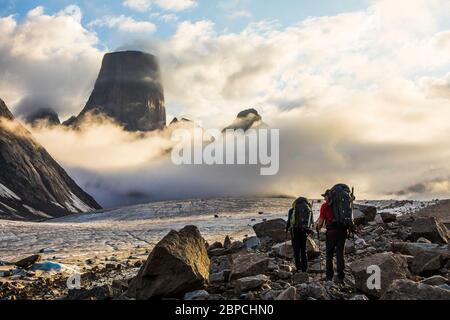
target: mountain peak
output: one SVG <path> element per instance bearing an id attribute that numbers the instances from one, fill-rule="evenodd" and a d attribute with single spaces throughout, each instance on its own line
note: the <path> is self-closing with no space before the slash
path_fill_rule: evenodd
<path id="1" fill-rule="evenodd" d="M 93 91 L 84 109 L 72 124 L 76 125 L 88 114 L 107 116 L 129 131 L 149 131 L 161 129 L 166 126 L 166 114 L 163 88 L 161 78 L 159 64 L 156 57 L 150 54 L 138 51 L 123 51 L 109 53 L 104 56 L 101 68 Z"/>
<path id="2" fill-rule="evenodd" d="M 9 120 L 13 120 L 14 118 L 12 114 L 9 110 L 6 105 L 2 99 L 0 99 L 0 118 L 5 118 Z"/>
<path id="3" fill-rule="evenodd" d="M 13 130 L 8 126 L 0 126 L 0 218 L 33 220 L 64 216 L 69 214 L 95 210 L 101 208 L 99 204 L 73 181 L 65 171 L 32 136 L 33 135 L 17 122 Z M 0 117 L 15 121 L 4 102 L 0 99 Z"/>
<path id="4" fill-rule="evenodd" d="M 257 110 L 253 108 L 251 108 L 240 112 L 237 116 L 237 117 L 232 124 L 224 129 L 223 131 L 230 130 L 242 130 L 246 131 L 250 129 L 256 129 L 265 126 L 263 122 L 262 123 L 262 118 L 259 114 Z"/>
<path id="5" fill-rule="evenodd" d="M 48 123 L 46 124 L 53 125 L 58 125 L 61 123 L 58 115 L 54 109 L 50 108 L 41 108 L 31 113 L 25 117 L 25 121 L 30 124 L 33 125 L 37 125 L 42 121 L 44 121 Z"/>

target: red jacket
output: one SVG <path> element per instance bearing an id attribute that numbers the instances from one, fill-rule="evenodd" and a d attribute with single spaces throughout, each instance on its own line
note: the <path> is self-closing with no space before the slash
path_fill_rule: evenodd
<path id="1" fill-rule="evenodd" d="M 328 202 L 326 202 L 321 206 L 320 213 L 320 218 L 321 218 L 325 220 L 325 224 L 327 225 L 331 223 L 333 218 L 332 211 L 330 207 Z"/>

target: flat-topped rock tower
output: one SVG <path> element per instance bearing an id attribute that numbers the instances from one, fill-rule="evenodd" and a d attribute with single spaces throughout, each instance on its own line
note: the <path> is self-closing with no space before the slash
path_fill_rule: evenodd
<path id="1" fill-rule="evenodd" d="M 77 124 L 86 114 L 99 115 L 106 115 L 121 125 L 128 131 L 149 131 L 161 129 L 166 126 L 166 115 L 164 93 L 158 61 L 153 55 L 137 51 L 125 51 L 106 54 L 103 59 L 102 66 L 93 91 L 86 105 L 78 117 L 71 120 L 69 124 Z"/>

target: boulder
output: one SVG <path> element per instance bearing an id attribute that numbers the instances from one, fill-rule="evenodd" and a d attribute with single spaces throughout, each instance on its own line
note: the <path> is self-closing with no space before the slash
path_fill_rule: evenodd
<path id="1" fill-rule="evenodd" d="M 209 278 L 209 282 L 212 284 L 214 284 L 221 283 L 225 281 L 225 276 L 224 271 L 219 272 L 210 274 Z"/>
<path id="2" fill-rule="evenodd" d="M 363 205 L 359 204 L 355 204 L 354 207 L 355 210 L 358 210 L 363 213 L 366 219 L 366 223 L 373 221 L 374 221 L 375 218 L 377 214 L 377 208 L 374 206 Z"/>
<path id="3" fill-rule="evenodd" d="M 415 256 L 421 252 L 426 251 L 439 251 L 439 246 L 436 244 L 420 243 L 398 242 L 393 242 L 391 245 L 391 250 L 394 252 L 398 252 L 406 255 Z"/>
<path id="4" fill-rule="evenodd" d="M 282 258 L 292 259 L 294 256 L 293 251 L 292 240 L 287 242 L 277 244 L 272 247 L 272 251 L 278 256 Z M 317 244 L 309 237 L 308 237 L 306 242 L 308 259 L 314 259 L 320 256 L 320 250 Z"/>
<path id="5" fill-rule="evenodd" d="M 366 217 L 363 212 L 357 209 L 355 209 L 353 213 L 354 217 L 354 221 L 355 225 L 359 226 L 361 225 L 365 225 L 367 223 L 366 218 Z"/>
<path id="6" fill-rule="evenodd" d="M 387 253 L 381 253 L 373 255 L 359 261 L 354 262 L 349 266 L 354 276 L 357 289 L 369 296 L 379 297 L 387 290 L 394 280 L 405 279 L 409 274 L 407 262 L 403 256 L 394 254 L 391 252 Z M 381 285 L 380 289 L 374 288 L 369 288 L 368 281 L 372 274 L 368 272 L 372 266 L 376 266 L 380 268 L 381 272 L 380 276 L 381 278 Z"/>
<path id="7" fill-rule="evenodd" d="M 254 225 L 253 228 L 259 239 L 267 237 L 271 239 L 276 243 L 280 243 L 286 241 L 286 221 L 282 219 L 277 219 L 273 220 L 267 221 Z"/>
<path id="8" fill-rule="evenodd" d="M 293 277 L 293 283 L 297 285 L 298 284 L 309 283 L 310 281 L 310 276 L 306 273 L 295 273 Z"/>
<path id="9" fill-rule="evenodd" d="M 383 300 L 446 300 L 450 300 L 450 291 L 433 286 L 421 283 L 414 282 L 410 280 L 404 279 L 393 281 L 393 282 L 389 288 L 384 293 L 381 298 Z"/>
<path id="10" fill-rule="evenodd" d="M 233 280 L 255 275 L 264 274 L 267 272 L 269 263 L 271 260 L 268 256 L 258 253 L 244 252 L 246 253 L 240 253 L 233 256 L 233 264 L 231 272 L 230 279 Z"/>
<path id="11" fill-rule="evenodd" d="M 297 290 L 299 293 L 300 298 L 303 300 L 311 299 L 312 298 L 318 300 L 329 300 L 331 299 L 326 289 L 322 284 L 318 283 L 312 283 L 308 284 L 304 283 L 296 286 Z"/>
<path id="12" fill-rule="evenodd" d="M 291 301 L 296 300 L 296 297 L 297 291 L 295 287 L 289 287 L 280 294 L 279 294 L 275 300 L 282 301 Z"/>
<path id="13" fill-rule="evenodd" d="M 378 224 L 384 224 L 384 222 L 381 216 L 382 215 L 377 214 L 374 221 Z"/>
<path id="14" fill-rule="evenodd" d="M 246 277 L 238 279 L 235 282 L 235 288 L 236 292 L 241 293 L 260 288 L 263 284 L 267 283 L 270 279 L 270 278 L 265 275 L 261 274 L 259 274 L 259 275 Z"/>
<path id="15" fill-rule="evenodd" d="M 16 262 L 13 264 L 23 269 L 26 269 L 30 267 L 34 264 L 42 259 L 42 256 L 40 255 L 34 255 L 27 257 Z"/>
<path id="16" fill-rule="evenodd" d="M 447 235 L 448 231 L 446 227 L 434 217 L 426 217 L 415 220 L 412 226 L 412 232 L 411 236 L 414 241 L 422 237 L 427 239 L 434 243 L 447 244 L 448 240 Z"/>
<path id="17" fill-rule="evenodd" d="M 254 236 L 256 237 L 251 237 L 244 240 L 244 244 L 247 249 L 255 249 L 259 247 L 261 243 L 258 237 Z"/>
<path id="18" fill-rule="evenodd" d="M 221 272 L 227 270 L 231 270 L 233 264 L 232 255 L 225 255 L 227 256 L 222 256 L 213 258 L 212 262 L 212 266 L 211 268 L 212 272 Z"/>
<path id="19" fill-rule="evenodd" d="M 130 286 L 127 292 L 128 296 L 141 300 L 146 300 L 154 298 L 170 298 L 183 297 L 186 292 L 194 291 L 203 289 L 209 280 L 210 261 L 206 251 L 205 242 L 196 226 L 188 226 L 179 231 L 172 231 L 161 240 L 155 247 L 145 263 L 141 268 L 137 276 L 131 281 Z"/>
<path id="20" fill-rule="evenodd" d="M 293 251 L 292 242 L 290 241 L 286 242 L 277 244 L 272 247 L 272 251 L 279 257 L 283 258 L 292 259 L 294 255 L 293 256 Z"/>
<path id="21" fill-rule="evenodd" d="M 412 263 L 411 270 L 414 274 L 424 276 L 430 276 L 436 274 L 438 274 L 443 265 L 441 257 L 443 257 L 441 253 L 433 251 L 423 251 L 415 255 Z"/>
<path id="22" fill-rule="evenodd" d="M 385 224 L 395 222 L 397 221 L 397 216 L 395 214 L 388 212 L 380 212 L 380 215 L 382 219 Z"/>

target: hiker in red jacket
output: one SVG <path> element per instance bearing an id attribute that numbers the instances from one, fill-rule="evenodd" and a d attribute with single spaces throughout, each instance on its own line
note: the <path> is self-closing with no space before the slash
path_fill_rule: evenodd
<path id="1" fill-rule="evenodd" d="M 333 257 L 336 252 L 337 268 L 337 280 L 342 283 L 345 278 L 344 270 L 345 268 L 345 261 L 344 257 L 345 251 L 345 246 L 347 235 L 347 230 L 345 229 L 335 228 L 331 226 L 333 215 L 330 204 L 331 190 L 327 190 L 323 195 L 325 202 L 322 206 L 320 212 L 320 217 L 317 223 L 317 232 L 319 233 L 326 223 L 327 230 L 326 237 L 326 277 L 328 281 L 332 281 L 334 276 L 334 272 Z"/>

